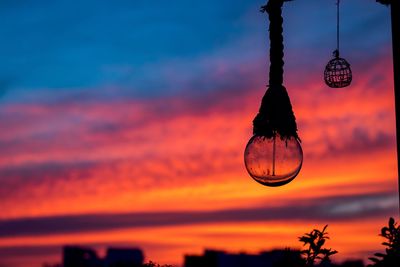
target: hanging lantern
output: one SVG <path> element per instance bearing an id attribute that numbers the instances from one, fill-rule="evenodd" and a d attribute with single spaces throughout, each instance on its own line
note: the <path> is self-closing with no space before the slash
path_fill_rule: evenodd
<path id="1" fill-rule="evenodd" d="M 327 65 L 324 72 L 324 78 L 325 82 L 329 87 L 334 88 L 340 88 L 345 87 L 350 85 L 352 80 L 352 74 L 351 70 L 350 65 L 345 59 L 339 57 L 339 52 L 335 50 L 334 55 L 334 59 L 330 60 Z"/>
<path id="2" fill-rule="evenodd" d="M 270 186 L 280 186 L 288 183 L 294 179 L 300 171 L 303 160 L 303 154 L 299 138 L 297 134 L 297 127 L 289 96 L 283 84 L 283 30 L 282 25 L 283 21 L 281 9 L 284 1 L 290 0 L 269 0 L 268 4 L 262 7 L 261 11 L 268 13 L 270 21 L 270 62 L 269 85 L 263 98 L 259 112 L 253 121 L 253 131 L 254 135 L 250 139 L 245 149 L 244 156 L 245 166 L 248 172 L 253 179 L 263 185 Z"/>
<path id="3" fill-rule="evenodd" d="M 349 64 L 344 58 L 340 58 L 339 53 L 339 24 L 340 20 L 339 19 L 339 10 L 340 0 L 337 0 L 337 49 L 333 53 L 334 58 L 330 60 L 325 68 L 324 74 L 324 78 L 325 82 L 329 87 L 334 88 L 341 88 L 346 87 L 350 85 L 352 81 L 352 72 Z"/>

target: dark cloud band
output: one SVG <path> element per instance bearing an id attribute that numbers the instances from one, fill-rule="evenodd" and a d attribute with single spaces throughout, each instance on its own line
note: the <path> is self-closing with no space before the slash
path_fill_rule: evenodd
<path id="1" fill-rule="evenodd" d="M 163 227 L 167 226 L 201 224 L 248 222 L 286 220 L 310 220 L 327 222 L 375 217 L 390 216 L 397 210 L 397 196 L 395 192 L 382 192 L 350 196 L 339 196 L 306 200 L 293 203 L 288 203 L 284 206 L 276 207 L 260 207 L 231 209 L 211 211 L 165 212 L 99 214 L 73 215 L 31 218 L 24 218 L 0 221 L 0 237 L 5 238 L 10 237 L 50 235 L 72 233 L 104 231 L 108 230 L 147 227 Z"/>

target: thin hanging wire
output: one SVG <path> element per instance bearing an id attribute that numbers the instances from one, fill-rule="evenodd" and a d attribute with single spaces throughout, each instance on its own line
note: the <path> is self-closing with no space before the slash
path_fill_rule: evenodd
<path id="1" fill-rule="evenodd" d="M 340 14 L 339 9 L 340 4 L 340 0 L 337 0 L 337 46 L 336 53 L 334 53 L 338 56 L 336 57 L 339 57 L 339 35 L 340 21 L 339 23 L 340 19 L 339 14 Z"/>

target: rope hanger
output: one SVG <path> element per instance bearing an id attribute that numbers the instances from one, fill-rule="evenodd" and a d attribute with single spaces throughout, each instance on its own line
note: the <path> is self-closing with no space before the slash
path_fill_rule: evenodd
<path id="1" fill-rule="evenodd" d="M 337 4 L 336 2 L 337 8 L 337 50 L 338 52 L 339 53 L 339 45 L 340 45 L 339 41 L 340 35 L 339 36 L 340 28 L 340 11 L 339 13 L 340 5 L 340 0 L 337 0 Z M 340 55 L 338 54 L 338 56 Z"/>
<path id="2" fill-rule="evenodd" d="M 341 88 L 346 87 L 350 85 L 352 80 L 352 74 L 351 70 L 350 65 L 344 58 L 340 58 L 340 51 L 339 53 L 340 45 L 340 0 L 337 0 L 336 5 L 337 6 L 336 11 L 336 17 L 337 21 L 336 28 L 337 33 L 336 34 L 336 49 L 333 53 L 333 59 L 329 61 L 325 69 L 324 74 L 324 78 L 325 82 L 329 87 L 334 88 Z"/>

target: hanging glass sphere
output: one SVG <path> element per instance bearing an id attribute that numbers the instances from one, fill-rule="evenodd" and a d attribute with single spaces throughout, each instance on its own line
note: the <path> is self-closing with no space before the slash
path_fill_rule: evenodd
<path id="1" fill-rule="evenodd" d="M 339 57 L 335 57 L 335 58 L 329 61 L 325 69 L 324 74 L 324 78 L 325 82 L 329 87 L 334 88 L 340 88 L 345 87 L 350 85 L 352 80 L 352 74 L 351 70 L 350 65 L 345 59 Z"/>
<path id="2" fill-rule="evenodd" d="M 249 141 L 245 149 L 244 158 L 246 168 L 251 177 L 261 184 L 268 186 L 279 186 L 287 184 L 295 178 L 299 172 L 301 168 L 303 160 L 303 154 L 301 146 L 298 140 L 292 137 L 286 140 L 283 139 L 278 135 L 272 138 L 268 138 L 264 136 L 254 135 Z"/>

